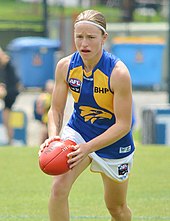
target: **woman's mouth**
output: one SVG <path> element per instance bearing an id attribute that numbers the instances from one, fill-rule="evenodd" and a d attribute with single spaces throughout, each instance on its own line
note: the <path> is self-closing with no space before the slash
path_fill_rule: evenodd
<path id="1" fill-rule="evenodd" d="M 86 53 L 90 52 L 90 50 L 86 49 L 82 49 L 81 52 Z"/>

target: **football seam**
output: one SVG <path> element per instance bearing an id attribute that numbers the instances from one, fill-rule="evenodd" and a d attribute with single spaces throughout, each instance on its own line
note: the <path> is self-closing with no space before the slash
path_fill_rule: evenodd
<path id="1" fill-rule="evenodd" d="M 54 156 L 43 168 L 43 171 L 47 165 L 48 167 L 49 162 L 50 164 L 52 160 L 55 159 L 56 156 Z M 59 154 L 57 156 L 60 156 L 60 154 L 68 149 L 68 147 L 64 147 L 66 148 L 63 148 Z"/>

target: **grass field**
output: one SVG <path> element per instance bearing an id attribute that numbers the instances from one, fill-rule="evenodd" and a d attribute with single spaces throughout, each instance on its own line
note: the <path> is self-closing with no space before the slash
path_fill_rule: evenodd
<path id="1" fill-rule="evenodd" d="M 37 148 L 23 147 L 0 147 L 0 221 L 18 221 L 22 220 L 31 221 L 48 221 L 48 216 L 47 205 L 50 189 L 51 181 L 51 177 L 42 173 L 39 168 L 38 163 Z M 137 146 L 134 163 L 134 167 L 132 171 L 129 187 L 128 198 L 129 205 L 133 211 L 133 221 L 146 221 L 144 220 L 160 221 L 165 220 L 170 221 L 170 174 L 169 170 L 170 156 L 170 147 L 160 146 L 142 146 L 141 144 L 137 144 Z M 70 196 L 70 206 L 71 220 L 92 221 L 109 221 L 109 215 L 104 205 L 102 183 L 98 174 L 93 174 L 87 169 L 79 178 L 75 184 Z"/>
<path id="2" fill-rule="evenodd" d="M 6 20 L 11 20 L 15 21 L 22 20 L 40 21 L 42 20 L 43 12 L 43 5 L 41 0 L 39 4 L 36 0 L 34 3 L 23 2 L 18 0 L 0 0 L 0 19 L 1 21 Z M 83 8 L 85 7 L 64 7 L 64 8 L 58 5 L 49 5 L 48 8 L 48 13 L 50 17 L 54 17 L 55 18 L 61 15 L 62 12 L 66 16 L 72 17 L 73 15 L 78 13 L 85 9 Z M 100 11 L 106 16 L 108 22 L 119 22 L 121 21 L 122 13 L 120 9 L 121 8 L 111 7 L 106 7 L 105 5 L 95 4 L 97 5 L 92 7 L 92 8 Z M 134 16 L 134 21 L 137 22 L 162 22 L 167 21 L 167 17 L 165 16 L 161 13 L 160 12 L 155 14 L 151 16 L 147 15 L 146 16 L 142 15 L 135 11 Z M 0 28 L 3 28 L 9 26 L 9 24 L 2 24 L 1 23 Z"/>

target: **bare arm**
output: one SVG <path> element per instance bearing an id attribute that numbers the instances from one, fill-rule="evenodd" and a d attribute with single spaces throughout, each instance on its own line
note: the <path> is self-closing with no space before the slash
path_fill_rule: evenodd
<path id="1" fill-rule="evenodd" d="M 52 99 L 51 106 L 48 113 L 48 131 L 49 137 L 59 135 L 60 132 L 62 127 L 64 111 L 66 103 L 68 91 L 68 86 L 66 82 L 66 77 L 68 69 L 68 67 L 70 59 L 71 58 L 67 57 L 63 59 L 58 62 L 55 73 L 55 84 L 54 89 L 52 95 Z"/>

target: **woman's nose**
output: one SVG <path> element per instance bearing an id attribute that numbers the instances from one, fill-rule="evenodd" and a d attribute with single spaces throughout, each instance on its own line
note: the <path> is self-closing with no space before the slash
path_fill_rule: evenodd
<path id="1" fill-rule="evenodd" d="M 84 47 L 88 46 L 88 43 L 86 38 L 83 38 L 82 43 L 83 48 Z"/>

